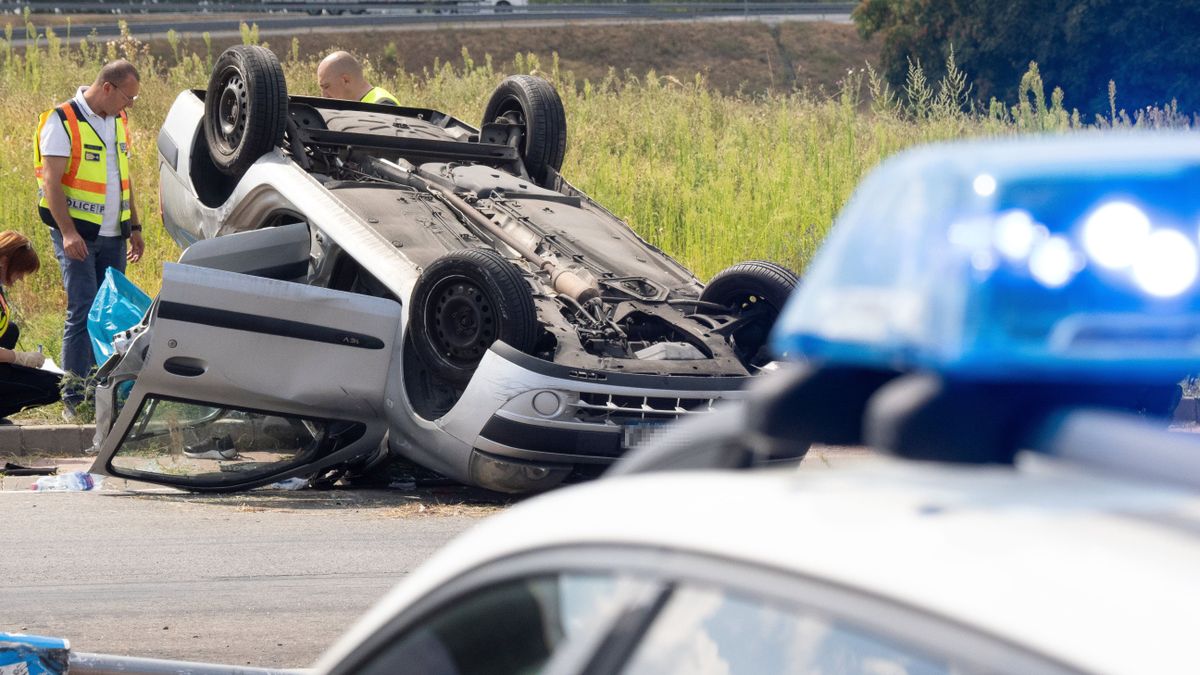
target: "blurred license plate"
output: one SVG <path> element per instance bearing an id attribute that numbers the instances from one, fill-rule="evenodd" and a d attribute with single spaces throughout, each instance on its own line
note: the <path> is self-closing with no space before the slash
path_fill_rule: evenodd
<path id="1" fill-rule="evenodd" d="M 663 431 L 664 422 L 644 422 L 628 425 L 623 427 L 623 447 L 627 448 L 632 448 L 646 441 L 651 439 Z"/>

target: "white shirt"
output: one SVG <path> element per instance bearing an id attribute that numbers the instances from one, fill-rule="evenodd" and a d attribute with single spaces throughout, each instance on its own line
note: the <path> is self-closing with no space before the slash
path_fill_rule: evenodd
<path id="1" fill-rule="evenodd" d="M 121 236 L 120 221 L 120 208 L 121 196 L 119 159 L 116 138 L 116 116 L 103 117 L 93 112 L 83 97 L 88 86 L 81 86 L 73 99 L 85 116 L 81 123 L 87 121 L 99 135 L 107 150 L 106 166 L 107 172 L 105 210 L 99 234 L 110 237 Z M 71 142 L 64 125 L 59 120 L 56 114 L 52 114 L 42 129 L 39 140 L 41 155 L 46 156 L 71 157 Z"/>

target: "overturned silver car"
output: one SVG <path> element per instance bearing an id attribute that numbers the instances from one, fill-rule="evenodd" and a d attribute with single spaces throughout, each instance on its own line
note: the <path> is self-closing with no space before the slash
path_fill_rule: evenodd
<path id="1" fill-rule="evenodd" d="M 148 315 L 99 371 L 97 472 L 198 490 L 243 490 L 293 476 L 365 472 L 393 454 L 464 483 L 506 492 L 528 492 L 595 475 L 658 425 L 679 417 L 705 413 L 717 400 L 738 397 L 748 378 L 768 363 L 765 338 L 797 277 L 773 262 L 743 262 L 714 277 L 707 286 L 558 174 L 567 143 L 563 103 L 549 82 L 532 76 L 509 76 L 488 101 L 479 130 L 440 111 L 287 95 L 282 70 L 269 50 L 234 46 L 217 61 L 207 90 L 183 91 L 175 101 L 158 136 L 163 224 L 184 250 L 178 264 L 165 265 L 162 290 Z"/>

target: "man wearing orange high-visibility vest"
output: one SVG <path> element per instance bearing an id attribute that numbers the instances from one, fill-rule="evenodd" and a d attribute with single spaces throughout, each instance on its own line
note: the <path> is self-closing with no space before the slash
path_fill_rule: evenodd
<path id="1" fill-rule="evenodd" d="M 141 80 L 133 64 L 119 59 L 103 66 L 93 84 L 79 87 L 74 98 L 40 115 L 35 150 L 35 166 L 39 187 L 39 215 L 49 227 L 68 302 L 62 349 L 62 367 L 68 372 L 85 378 L 95 364 L 87 329 L 87 315 L 108 267 L 124 271 L 126 262 L 137 262 L 142 256 L 144 245 L 132 190 L 129 169 L 129 139 L 126 109 L 138 98 Z M 75 406 L 83 399 L 82 387 L 64 393 L 64 418 L 73 419 Z"/>

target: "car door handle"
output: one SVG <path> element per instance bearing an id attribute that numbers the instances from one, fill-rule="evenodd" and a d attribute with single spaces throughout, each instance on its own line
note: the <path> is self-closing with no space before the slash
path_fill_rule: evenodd
<path id="1" fill-rule="evenodd" d="M 205 362 L 201 360 L 189 357 L 173 357 L 166 360 L 163 365 L 164 370 L 171 374 L 183 377 L 196 377 L 204 374 L 207 369 Z"/>

